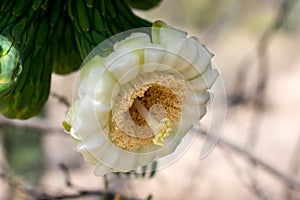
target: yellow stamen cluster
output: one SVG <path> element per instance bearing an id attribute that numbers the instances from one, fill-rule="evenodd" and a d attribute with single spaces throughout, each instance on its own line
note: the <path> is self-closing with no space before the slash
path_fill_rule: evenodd
<path id="1" fill-rule="evenodd" d="M 158 122 L 147 110 L 139 101 L 140 100 L 135 100 L 134 102 L 134 106 L 136 107 L 138 111 L 143 117 L 146 121 L 148 126 L 150 127 L 154 134 L 154 136 L 153 143 L 160 146 L 163 146 L 164 139 L 168 136 L 172 130 L 172 121 L 168 118 L 164 118 Z"/>
<path id="2" fill-rule="evenodd" d="M 161 125 L 159 129 L 156 133 L 153 134 L 155 134 L 155 138 L 153 139 L 153 143 L 160 146 L 164 146 L 164 139 L 171 134 L 169 133 L 172 132 L 172 123 L 170 119 L 166 118 L 164 118 L 160 123 Z"/>
<path id="3" fill-rule="evenodd" d="M 135 90 L 127 90 L 131 92 L 118 95 L 120 99 L 116 101 L 112 115 L 112 130 L 109 136 L 112 142 L 123 149 L 133 151 L 135 151 L 143 147 L 146 147 L 152 144 L 163 146 L 166 137 L 168 137 L 172 132 L 173 124 L 180 119 L 182 107 L 187 94 L 187 90 L 185 84 L 182 80 L 178 80 L 173 77 L 168 75 L 169 76 L 161 77 L 158 76 L 147 80 L 147 77 L 143 77 L 143 83 L 135 83 Z"/>

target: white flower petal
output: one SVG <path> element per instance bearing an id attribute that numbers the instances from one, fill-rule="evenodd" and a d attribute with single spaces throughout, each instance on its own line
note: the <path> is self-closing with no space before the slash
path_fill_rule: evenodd
<path id="1" fill-rule="evenodd" d="M 100 155 L 96 153 L 102 148 L 105 147 L 107 147 L 108 149 L 109 145 L 107 142 L 107 137 L 106 139 L 104 135 L 97 133 L 92 134 L 83 140 L 77 143 L 76 147 L 75 145 L 75 150 L 81 153 L 84 157 L 86 161 L 94 165 L 98 163 L 99 161 L 98 157 L 96 157 Z"/>
<path id="2" fill-rule="evenodd" d="M 192 128 L 199 123 L 200 119 L 205 115 L 207 111 L 206 106 L 193 106 L 195 112 L 195 109 L 198 109 L 197 113 L 192 111 L 194 110 L 192 109 L 185 109 L 187 110 L 183 111 L 183 115 L 185 112 L 185 116 L 182 120 L 177 132 L 178 132 L 178 137 L 184 137 L 185 134 Z"/>
<path id="3" fill-rule="evenodd" d="M 139 66 L 140 58 L 136 53 L 127 53 L 123 54 L 115 52 L 111 54 L 115 54 L 114 53 L 118 54 L 118 56 L 115 56 L 115 60 L 108 65 L 106 66 L 110 67 L 108 69 L 118 81 L 120 84 L 124 84 L 129 81 L 133 79 L 138 75 L 140 70 L 138 66 Z"/>
<path id="4" fill-rule="evenodd" d="M 106 113 L 102 115 L 98 119 L 103 121 L 90 120 L 90 118 L 79 116 L 73 122 L 73 124 L 70 133 L 71 136 L 78 140 L 83 140 L 90 136 L 90 135 L 97 134 L 103 134 L 108 132 L 109 126 L 108 121 L 109 117 L 109 113 Z"/>
<path id="5" fill-rule="evenodd" d="M 94 174 L 97 176 L 102 176 L 110 172 L 111 172 L 115 171 L 109 167 L 108 168 L 105 164 L 104 166 L 101 162 L 99 162 L 96 167 L 94 171 Z"/>
<path id="6" fill-rule="evenodd" d="M 94 57 L 86 63 L 84 65 L 81 69 L 80 74 L 80 80 L 81 82 L 94 76 L 97 76 L 97 74 L 95 74 L 95 72 L 103 70 L 104 66 L 104 61 L 105 63 L 106 58 L 101 57 L 96 55 L 95 57 Z"/>
<path id="7" fill-rule="evenodd" d="M 189 81 L 190 84 L 194 90 L 195 91 L 203 91 L 211 88 L 212 85 L 215 81 L 219 74 L 217 70 L 215 69 L 209 69 L 206 71 L 200 76 Z"/>
<path id="8" fill-rule="evenodd" d="M 187 35 L 187 33 L 181 30 L 174 29 L 163 22 L 161 21 L 158 21 L 154 22 L 152 30 L 152 39 L 153 43 L 157 43 L 167 45 L 172 45 L 182 39 L 185 39 Z"/>
<path id="9" fill-rule="evenodd" d="M 193 65 L 194 62 L 198 60 L 199 55 L 198 54 L 198 45 L 196 41 L 192 38 L 187 38 L 185 41 L 185 42 L 181 51 L 178 56 L 179 56 L 178 60 L 175 66 L 174 65 L 174 69 L 181 73 L 188 79 L 192 78 L 200 74 L 197 70 Z"/>
<path id="10" fill-rule="evenodd" d="M 151 43 L 149 35 L 148 35 L 144 33 L 132 33 L 130 36 L 123 40 L 115 43 L 114 46 L 114 50 L 124 52 L 124 48 L 125 50 L 126 53 L 126 50 L 133 50 L 143 48 L 147 45 Z"/>
<path id="11" fill-rule="evenodd" d="M 151 73 L 155 72 L 162 71 L 170 70 L 170 67 L 169 66 L 155 63 L 146 63 L 148 64 L 143 64 L 142 67 L 142 73 Z"/>
<path id="12" fill-rule="evenodd" d="M 180 127 L 181 126 L 184 124 L 192 124 L 194 125 L 198 123 L 200 119 L 200 115 L 199 110 L 198 111 L 199 105 L 197 103 L 196 99 L 195 99 L 192 97 L 187 99 L 186 105 L 183 109 L 182 112 L 182 120 Z"/>
<path id="13" fill-rule="evenodd" d="M 184 40 L 181 40 L 172 46 L 168 47 L 166 47 L 166 49 L 162 63 L 162 64 L 173 67 L 173 65 L 174 67 L 180 58 L 178 55 L 179 55 L 179 53 L 182 49 L 184 44 Z"/>
<path id="14" fill-rule="evenodd" d="M 200 115 L 200 119 L 202 119 L 205 115 L 207 113 L 207 109 L 206 106 L 203 106 L 199 108 Z"/>
<path id="15" fill-rule="evenodd" d="M 190 64 L 195 62 L 198 58 L 199 57 L 198 50 L 198 43 L 192 38 L 187 38 L 185 41 L 183 48 L 179 55 L 182 59 L 178 64 L 182 67 L 184 68 L 189 66 Z M 182 63 L 181 63 L 182 61 L 186 61 Z"/>
<path id="16" fill-rule="evenodd" d="M 135 154 L 129 152 L 121 151 L 120 154 L 119 158 L 116 164 L 116 169 L 125 172 L 127 172 L 131 170 L 136 168 L 136 162 L 139 156 Z"/>
<path id="17" fill-rule="evenodd" d="M 109 142 L 107 138 L 106 139 L 103 143 L 102 140 L 99 140 L 99 145 L 95 146 L 86 146 L 86 150 L 100 162 L 102 162 L 102 158 L 106 155 L 108 151 L 111 147 L 112 145 L 110 141 Z"/>
<path id="18" fill-rule="evenodd" d="M 156 25 L 154 22 L 154 27 L 152 30 L 152 39 L 154 43 L 156 43 L 160 44 L 164 47 L 166 51 L 162 63 L 163 64 L 170 66 L 174 66 L 178 60 L 178 56 L 180 53 L 185 43 L 187 33 L 179 30 L 174 29 L 170 27 L 163 23 L 158 22 L 162 24 L 157 25 L 160 27 L 155 27 Z"/>
<path id="19" fill-rule="evenodd" d="M 144 49 L 144 63 L 161 63 L 163 59 L 165 51 L 163 46 L 159 44 L 148 44 Z"/>
<path id="20" fill-rule="evenodd" d="M 142 72 L 145 73 L 151 73 L 156 71 L 159 67 L 159 65 L 155 63 L 146 63 L 148 64 L 144 64 L 142 68 Z"/>
<path id="21" fill-rule="evenodd" d="M 97 148 L 104 144 L 104 141 L 105 143 L 107 139 L 105 135 L 104 134 L 100 134 L 94 133 L 87 137 L 83 140 L 78 143 L 75 149 L 78 151 L 82 152 L 85 151 L 89 151 L 93 149 Z"/>
<path id="22" fill-rule="evenodd" d="M 139 155 L 136 162 L 136 166 L 142 166 L 146 165 L 150 163 L 155 160 L 156 154 L 154 153 L 141 153 L 140 157 Z"/>
<path id="23" fill-rule="evenodd" d="M 101 157 L 101 162 L 105 165 L 109 167 L 114 169 L 121 170 L 123 171 L 122 166 L 123 165 L 117 166 L 117 164 L 118 160 L 122 151 L 123 150 L 118 149 L 118 147 L 111 145 L 107 150 L 104 155 L 102 159 Z"/>
<path id="24" fill-rule="evenodd" d="M 106 106 L 109 110 L 111 107 L 111 101 L 114 89 L 117 87 L 117 81 L 112 75 L 110 72 L 106 71 L 107 72 L 103 73 L 101 77 L 98 77 L 98 82 L 97 82 L 95 87 L 94 96 L 95 100 L 99 102 L 98 104 Z"/>
<path id="25" fill-rule="evenodd" d="M 166 52 L 163 46 L 159 44 L 149 44 L 151 45 L 146 46 L 144 50 L 144 64 L 142 70 L 143 73 L 150 73 L 156 71 L 164 71 L 170 69 L 170 68 L 168 65 L 160 64 L 165 62 L 163 62 Z"/>
<path id="26" fill-rule="evenodd" d="M 95 91 L 95 87 L 98 81 L 100 76 L 104 71 L 105 67 L 104 66 L 104 58 L 103 58 L 99 56 L 96 56 L 88 62 L 83 66 L 81 70 L 80 83 L 78 90 L 78 94 L 80 98 L 81 98 L 87 95 L 93 97 Z"/>
<path id="27" fill-rule="evenodd" d="M 204 105 L 208 104 L 209 100 L 210 101 L 212 95 L 209 91 L 206 91 L 202 92 L 195 92 L 196 100 L 199 105 Z"/>
<path id="28" fill-rule="evenodd" d="M 206 112 L 206 106 L 204 105 L 199 104 L 198 98 L 196 97 L 195 99 L 192 95 L 190 98 L 188 98 L 185 106 L 182 111 L 182 117 L 181 122 L 179 126 L 179 130 L 178 131 L 179 135 L 181 135 L 189 130 L 195 125 L 197 125 Z"/>
<path id="29" fill-rule="evenodd" d="M 211 98 L 209 90 L 218 76 L 218 71 L 212 68 L 211 63 L 212 54 L 193 37 L 186 38 L 187 33 L 172 28 L 162 22 L 155 22 L 151 37 L 144 33 L 133 33 L 125 39 L 113 44 L 114 52 L 104 58 L 97 56 L 86 63 L 81 72 L 77 98 L 65 121 L 67 127 L 76 144 L 75 149 L 83 154 L 86 161 L 97 166 L 94 172 L 97 176 L 116 171 L 126 172 L 148 164 L 173 152 L 187 133 L 206 114 L 206 106 Z M 131 125 L 124 123 L 128 119 L 122 114 L 137 105 L 132 102 L 140 98 L 150 106 L 157 105 L 156 101 L 166 104 L 166 97 L 173 110 L 178 114 L 168 113 L 166 121 L 149 122 L 147 109 L 135 111 L 129 110 L 136 115 L 131 117 L 138 121 L 138 112 L 148 122 L 147 131 L 151 127 L 157 135 L 164 139 L 164 147 L 159 146 L 151 140 L 137 139 L 123 135 L 128 134 L 122 125 L 127 124 L 130 131 L 141 131 L 136 127 L 137 123 L 132 121 L 134 128 L 130 129 Z M 161 127 L 162 124 L 163 129 L 157 132 L 155 127 Z M 159 118 L 160 110 L 153 111 Z M 174 129 L 171 134 L 167 135 L 170 128 Z M 144 137 L 144 130 L 138 135 Z M 173 95 L 177 95 L 178 99 L 174 99 Z M 187 88 L 189 84 L 192 88 Z M 180 120 L 176 120 L 177 116 Z"/>
<path id="30" fill-rule="evenodd" d="M 85 161 L 90 164 L 92 165 L 96 165 L 98 162 L 98 160 L 92 155 L 88 152 L 86 151 L 87 152 L 82 153 L 84 152 L 81 152 L 83 156 Z"/>
<path id="31" fill-rule="evenodd" d="M 157 158 L 160 158 L 169 154 L 170 154 L 175 151 L 176 148 L 180 142 L 181 138 L 175 136 L 175 137 L 172 138 L 172 139 L 168 137 L 165 139 L 165 143 L 167 143 L 162 148 L 157 151 L 157 156 L 158 154 Z M 168 141 L 169 140 L 171 141 Z"/>
<path id="32" fill-rule="evenodd" d="M 88 120 L 90 119 L 85 117 L 79 116 L 75 116 L 77 117 L 73 120 L 72 125 L 71 131 L 70 133 L 74 138 L 79 139 L 84 138 L 97 131 L 98 129 L 98 127 L 97 122 L 95 125 L 94 121 Z"/>
<path id="33" fill-rule="evenodd" d="M 199 43 L 197 43 L 198 45 L 198 58 L 193 64 L 200 74 L 201 74 L 209 67 L 211 58 L 213 57 L 213 54 L 210 53 L 205 46 Z"/>

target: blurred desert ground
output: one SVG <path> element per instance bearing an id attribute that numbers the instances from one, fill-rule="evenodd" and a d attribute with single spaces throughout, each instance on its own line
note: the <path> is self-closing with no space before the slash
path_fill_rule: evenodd
<path id="1" fill-rule="evenodd" d="M 246 102 L 236 105 L 228 104 L 222 134 L 223 138 L 243 148 L 252 153 L 258 158 L 287 174 L 300 178 L 299 168 L 293 172 L 290 167 L 299 160 L 300 148 L 300 87 L 300 2 L 298 1 L 293 7 L 284 24 L 271 38 L 267 51 L 267 57 L 269 64 L 269 77 L 266 90 L 266 105 L 263 111 L 255 113 L 253 104 Z M 242 85 L 242 89 L 247 97 L 254 97 L 258 79 L 259 67 L 259 59 L 257 49 L 261 36 L 277 16 L 281 1 L 273 0 L 224 0 L 199 0 L 163 0 L 161 4 L 156 8 L 146 12 L 136 11 L 138 15 L 150 20 L 160 19 L 175 27 L 187 30 L 190 35 L 195 35 L 215 54 L 214 61 L 221 73 L 228 97 L 234 96 L 237 86 Z M 287 184 L 260 167 L 253 167 L 244 157 L 240 156 L 229 149 L 217 147 L 204 159 L 198 159 L 204 139 L 200 134 L 194 139 L 192 144 L 181 157 L 172 164 L 158 171 L 153 179 L 118 179 L 110 175 L 110 189 L 130 197 L 145 198 L 150 194 L 156 199 L 188 199 L 213 200 L 222 199 L 227 200 L 238 199 L 300 199 L 299 189 L 292 192 L 292 196 L 288 198 L 287 191 Z M 37 188 L 51 194 L 71 193 L 76 189 L 103 189 L 103 178 L 94 176 L 92 167 L 84 163 L 83 158 L 74 151 L 71 139 L 62 132 L 49 132 L 42 137 L 43 144 L 45 169 Z M 66 76 L 53 75 L 52 91 L 58 94 L 66 96 L 71 102 L 72 96 L 72 90 L 76 73 Z M 67 108 L 59 102 L 56 98 L 50 97 L 46 106 L 46 117 L 53 123 L 59 126 L 64 118 Z M 17 199 L 26 198 L 19 194 L 9 194 L 9 185 L 4 181 L 0 179 L 0 199 L 6 199 L 12 196 Z M 71 182 L 75 187 L 66 187 L 64 175 L 60 167 L 61 162 L 69 168 Z M 247 75 L 240 82 L 236 81 L 242 68 Z M 208 114 L 202 121 L 202 127 L 208 127 L 210 120 Z M 254 115 L 256 119 L 257 130 L 250 127 Z M 249 141 L 254 138 L 255 143 L 250 146 Z M 1 163 L 5 163 L 2 150 Z M 97 197 L 88 197 L 87 199 L 100 199 Z"/>

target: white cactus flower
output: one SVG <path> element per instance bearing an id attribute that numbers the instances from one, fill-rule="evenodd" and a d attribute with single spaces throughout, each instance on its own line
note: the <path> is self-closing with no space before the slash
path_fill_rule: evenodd
<path id="1" fill-rule="evenodd" d="M 114 51 L 106 57 L 96 55 L 84 64 L 81 71 L 77 97 L 64 122 L 65 129 L 71 135 L 75 142 L 75 149 L 84 155 L 86 161 L 96 166 L 94 173 L 100 175 L 115 171 L 126 172 L 148 164 L 157 159 L 165 156 L 173 152 L 186 134 L 206 114 L 206 105 L 211 97 L 209 90 L 218 76 L 218 71 L 212 67 L 211 59 L 213 55 L 194 37 L 187 37 L 187 33 L 172 28 L 160 21 L 156 21 L 151 30 L 151 36 L 142 32 L 133 33 L 125 39 L 114 44 Z"/>

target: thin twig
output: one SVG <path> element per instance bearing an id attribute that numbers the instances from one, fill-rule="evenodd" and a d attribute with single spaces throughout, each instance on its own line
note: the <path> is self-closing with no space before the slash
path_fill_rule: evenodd
<path id="1" fill-rule="evenodd" d="M 65 179 L 65 183 L 67 187 L 72 187 L 73 185 L 70 178 L 69 168 L 63 163 L 60 163 L 59 166 L 64 175 Z"/>
<path id="2" fill-rule="evenodd" d="M 267 50 L 271 41 L 272 38 L 279 29 L 283 26 L 286 21 L 291 9 L 293 8 L 295 4 L 298 0 L 283 0 L 279 8 L 278 13 L 276 18 L 273 22 L 263 34 L 259 42 L 258 49 L 257 48 L 258 53 L 259 63 L 258 84 L 256 89 L 255 100 L 255 104 L 258 108 L 260 111 L 265 105 L 265 90 L 267 86 L 267 82 L 269 77 L 269 73 L 270 69 L 268 60 L 267 55 Z"/>
<path id="3" fill-rule="evenodd" d="M 68 100 L 68 98 L 62 95 L 60 95 L 54 92 L 51 92 L 51 96 L 57 99 L 58 99 L 58 101 L 64 105 L 68 108 L 69 108 L 71 104 L 70 103 Z"/>
<path id="4" fill-rule="evenodd" d="M 299 173 L 300 165 L 300 155 L 299 157 L 300 151 L 300 136 L 299 134 L 298 140 L 295 147 L 291 160 L 290 169 L 291 167 L 291 172 L 293 172 L 295 174 Z"/>
<path id="5" fill-rule="evenodd" d="M 104 194 L 103 198 L 104 200 L 108 200 L 109 198 L 108 194 L 109 188 L 109 183 L 107 175 L 106 174 L 103 176 L 104 186 Z"/>
<path id="6" fill-rule="evenodd" d="M 258 44 L 257 50 L 258 56 L 259 67 L 258 74 L 258 84 L 257 84 L 254 98 L 253 103 L 255 109 L 250 124 L 250 130 L 251 134 L 249 134 L 248 146 L 255 146 L 258 136 L 259 124 L 262 120 L 262 116 L 265 108 L 266 100 L 266 90 L 269 77 L 270 69 L 268 58 L 268 48 L 273 37 L 279 29 L 283 26 L 287 19 L 288 15 L 295 4 L 299 0 L 283 0 L 279 7 L 276 17 L 273 22 L 266 30 L 263 34 Z"/>
<path id="7" fill-rule="evenodd" d="M 267 200 L 269 199 L 263 190 L 259 187 L 258 187 L 259 185 L 255 182 L 254 181 L 251 175 L 247 173 L 247 177 L 248 176 L 250 180 L 247 181 L 242 170 L 241 171 L 241 167 L 238 166 L 232 157 L 230 152 L 229 149 L 226 148 L 225 147 L 223 152 L 225 157 L 229 164 L 232 168 L 234 173 L 243 186 L 260 199 L 263 200 Z"/>
<path id="8" fill-rule="evenodd" d="M 300 153 L 300 136 L 299 134 L 298 140 L 295 147 L 293 154 L 291 157 L 290 168 L 291 172 L 296 175 L 299 173 L 300 165 L 300 159 L 299 155 Z M 292 191 L 294 188 L 294 186 L 292 185 L 287 185 L 286 191 L 285 196 L 286 194 L 286 199 L 289 200 L 295 199 L 294 195 L 293 195 Z"/>
<path id="9" fill-rule="evenodd" d="M 64 194 L 49 194 L 45 193 L 42 191 L 37 190 L 37 188 L 27 188 L 25 184 L 25 183 L 13 181 L 8 178 L 5 173 L 0 172 L 0 179 L 4 180 L 9 186 L 11 188 L 15 189 L 19 189 L 26 196 L 31 198 L 29 199 L 44 200 L 50 200 L 71 199 L 82 199 L 82 198 L 90 196 L 107 197 L 107 199 L 114 199 L 114 197 L 119 196 L 120 196 L 118 193 L 106 191 L 98 190 L 92 190 L 80 189 L 75 192 L 72 194 L 68 193 Z M 126 197 L 125 199 L 135 200 L 139 200 L 141 199 L 135 198 L 130 198 Z M 71 182 L 70 185 L 74 185 Z"/>
<path id="10" fill-rule="evenodd" d="M 234 152 L 237 153 L 247 159 L 249 162 L 254 163 L 258 166 L 259 166 L 266 171 L 275 176 L 281 180 L 293 186 L 298 189 L 300 189 L 300 180 L 297 179 L 292 176 L 289 175 L 284 173 L 261 160 L 248 151 L 222 138 L 220 138 L 217 144 L 222 147 L 224 147 L 228 148 Z M 38 120 L 39 123 L 32 121 L 31 122 L 26 124 L 26 127 L 29 127 L 33 129 L 46 130 L 52 129 L 59 130 L 57 129 L 62 130 L 62 128 L 59 128 L 51 126 L 51 122 L 47 120 Z M 15 125 L 18 127 L 24 127 L 24 123 L 21 121 L 9 120 L 1 119 L 0 117 L 0 127 L 7 124 L 11 125 Z M 199 133 L 203 134 L 201 135 L 206 135 L 206 133 L 200 130 Z M 212 137 L 209 133 L 208 137 Z"/>
<path id="11" fill-rule="evenodd" d="M 54 195 L 44 194 L 38 195 L 34 195 L 33 197 L 38 200 L 52 200 L 69 199 L 81 199 L 88 196 L 102 196 L 106 193 L 105 192 L 97 190 L 82 190 L 75 194 L 68 194 Z M 113 199 L 116 194 L 112 193 L 107 193 L 109 199 Z"/>
<path id="12" fill-rule="evenodd" d="M 34 129 L 42 132 L 45 133 L 49 131 L 52 131 L 63 132 L 63 128 L 62 126 L 58 126 L 57 123 L 53 122 L 49 120 L 37 118 L 32 118 L 28 120 L 24 121 L 20 120 L 10 119 L 4 118 L 4 117 L 0 115 L 0 128 L 6 126 L 14 126 L 20 128 L 25 128 Z"/>
<path id="13" fill-rule="evenodd" d="M 297 0 L 283 0 L 280 5 L 278 10 L 277 15 L 273 22 L 266 30 L 263 34 L 258 44 L 257 50 L 258 56 L 258 63 L 259 67 L 258 74 L 258 83 L 256 87 L 255 95 L 253 101 L 254 110 L 253 111 L 251 121 L 250 119 L 249 136 L 246 145 L 250 152 L 250 150 L 255 147 L 258 140 L 259 134 L 259 130 L 263 120 L 264 113 L 266 102 L 266 91 L 267 85 L 269 78 L 270 69 L 268 55 L 268 48 L 273 37 L 278 30 L 283 26 L 286 21 L 287 17 Z M 252 170 L 255 170 L 257 163 L 252 161 Z M 253 179 L 254 188 L 255 186 L 256 180 L 254 176 L 251 176 Z"/>
<path id="14" fill-rule="evenodd" d="M 228 100 L 228 106 L 235 106 L 243 104 L 250 102 L 251 98 L 252 97 L 247 96 L 245 88 L 246 86 L 246 81 L 249 70 L 251 65 L 253 65 L 254 60 L 253 56 L 249 55 L 248 55 L 242 60 L 238 67 L 238 69 L 236 77 L 234 81 L 232 93 L 228 95 L 227 102 Z"/>
<path id="15" fill-rule="evenodd" d="M 254 164 L 267 172 L 280 180 L 286 184 L 294 186 L 295 189 L 300 190 L 300 180 L 291 175 L 285 173 L 276 168 L 269 164 L 258 158 L 248 151 L 222 138 L 219 138 L 217 145 L 223 148 L 227 148 L 246 159 L 249 163 Z M 207 137 L 213 137 L 213 136 L 209 134 L 207 136 L 206 132 L 200 130 L 199 133 Z"/>

